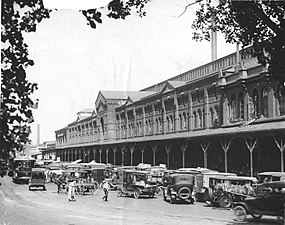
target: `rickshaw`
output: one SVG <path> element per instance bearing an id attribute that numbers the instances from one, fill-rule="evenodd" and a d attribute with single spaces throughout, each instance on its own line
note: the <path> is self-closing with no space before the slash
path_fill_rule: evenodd
<path id="1" fill-rule="evenodd" d="M 210 178 L 209 182 L 210 182 L 208 194 L 207 199 L 211 204 L 215 206 L 219 206 L 223 208 L 228 208 L 232 206 L 234 202 L 240 202 L 244 200 L 247 196 L 251 196 L 255 194 L 254 193 L 253 184 L 258 180 L 254 177 L 236 176 L 224 176 L 226 177 Z"/>
<path id="2" fill-rule="evenodd" d="M 153 185 L 148 182 L 148 177 L 149 179 L 150 173 L 146 171 L 126 170 L 122 170 L 122 183 L 118 185 L 118 196 L 126 195 L 130 195 L 134 196 L 137 200 L 140 196 L 145 195 L 149 196 L 149 197 L 153 198 L 156 192 L 157 186 L 158 185 Z"/>
<path id="3" fill-rule="evenodd" d="M 37 188 L 41 187 L 44 190 L 46 190 L 45 181 L 46 177 L 45 176 L 45 169 L 43 168 L 32 168 L 31 172 L 31 176 L 29 180 L 28 187 L 29 185 L 29 190 L 32 190 L 33 187 Z"/>
<path id="4" fill-rule="evenodd" d="M 235 216 L 234 220 L 240 222 L 244 222 L 248 214 L 252 215 L 256 219 L 260 219 L 264 215 L 273 216 L 277 216 L 278 221 L 282 224 L 284 223 L 284 213 L 285 207 L 284 209 L 285 197 L 285 181 L 272 181 L 274 182 L 269 182 L 256 185 L 256 195 L 245 198 L 243 202 L 234 202 L 234 216 Z"/>

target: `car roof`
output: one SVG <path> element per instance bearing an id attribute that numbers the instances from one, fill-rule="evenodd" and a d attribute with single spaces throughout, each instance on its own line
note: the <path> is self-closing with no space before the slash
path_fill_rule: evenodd
<path id="1" fill-rule="evenodd" d="M 217 179 L 226 180 L 234 180 L 239 181 L 237 180 L 244 181 L 254 181 L 254 182 L 258 180 L 254 177 L 240 176 L 224 176 L 222 177 L 217 177 Z"/>
<path id="2" fill-rule="evenodd" d="M 280 177 L 284 176 L 285 178 L 285 172 L 263 172 L 256 174 L 259 176 L 275 176 Z"/>
<path id="3" fill-rule="evenodd" d="M 32 172 L 45 172 L 45 169 L 43 168 L 32 168 Z"/>
<path id="4" fill-rule="evenodd" d="M 271 182 L 267 182 L 259 184 L 256 185 L 258 186 L 266 187 L 281 188 L 285 188 L 285 181 L 273 181 Z"/>

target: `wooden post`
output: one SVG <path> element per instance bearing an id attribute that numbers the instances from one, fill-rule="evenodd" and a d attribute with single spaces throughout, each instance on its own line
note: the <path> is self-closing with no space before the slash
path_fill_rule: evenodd
<path id="1" fill-rule="evenodd" d="M 188 144 L 189 143 L 185 143 L 185 144 L 180 145 L 180 147 L 182 151 L 182 164 L 184 165 L 182 165 L 184 169 L 185 167 L 185 152 L 187 148 Z"/>
<path id="2" fill-rule="evenodd" d="M 221 143 L 220 143 L 224 151 L 225 161 L 225 171 L 227 174 L 228 170 L 228 166 L 227 157 L 227 153 L 231 144 L 231 140 L 227 141 L 226 139 L 225 141 L 221 141 Z"/>
<path id="3" fill-rule="evenodd" d="M 128 148 L 130 149 L 131 157 L 131 166 L 133 166 L 133 154 L 135 147 L 135 145 L 132 145 Z"/>
<path id="4" fill-rule="evenodd" d="M 166 144 L 165 148 L 167 155 L 167 168 L 170 168 L 169 155 L 171 149 L 171 145 L 169 145 L 167 146 Z"/>
<path id="5" fill-rule="evenodd" d="M 281 172 L 284 172 L 284 155 L 285 143 L 282 137 L 280 139 L 280 144 L 276 137 L 274 137 L 274 140 L 276 144 L 280 151 L 281 157 L 280 155 L 281 159 Z"/>
<path id="6" fill-rule="evenodd" d="M 203 151 L 204 155 L 204 168 L 207 168 L 207 151 L 210 143 L 208 142 L 206 143 L 201 143 L 200 145 Z"/>
<path id="7" fill-rule="evenodd" d="M 245 139 L 245 141 L 246 145 L 250 152 L 250 168 L 252 178 L 254 176 L 253 165 L 253 151 L 257 144 L 258 140 L 258 139 L 253 140 L 253 138 L 248 139 L 250 140 Z"/>
<path id="8" fill-rule="evenodd" d="M 151 146 L 153 153 L 153 164 L 155 167 L 156 160 L 155 156 L 157 155 L 155 155 L 158 148 L 158 145 L 155 145 L 155 144 Z"/>

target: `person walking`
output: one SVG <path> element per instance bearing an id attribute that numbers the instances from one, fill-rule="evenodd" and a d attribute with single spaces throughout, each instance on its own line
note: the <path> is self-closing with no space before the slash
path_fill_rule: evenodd
<path id="1" fill-rule="evenodd" d="M 108 200 L 108 195 L 110 187 L 109 183 L 107 182 L 109 181 L 105 181 L 103 185 L 103 187 L 104 195 L 102 199 L 106 201 Z"/>
<path id="2" fill-rule="evenodd" d="M 68 186 L 68 200 L 71 201 L 76 201 L 75 192 L 75 181 L 71 181 Z"/>

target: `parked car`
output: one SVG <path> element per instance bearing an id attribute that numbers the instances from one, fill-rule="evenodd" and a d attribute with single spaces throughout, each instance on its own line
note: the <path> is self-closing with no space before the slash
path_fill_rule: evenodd
<path id="1" fill-rule="evenodd" d="M 285 187 L 285 181 L 277 181 L 273 182 L 269 182 L 256 185 L 256 196 L 247 197 L 243 202 L 234 202 L 234 212 L 235 220 L 239 222 L 245 221 L 248 214 L 252 215 L 254 218 L 259 219 L 264 215 L 277 216 L 278 221 L 282 224 L 284 223 L 284 219 Z"/>
<path id="2" fill-rule="evenodd" d="M 258 183 L 261 183 L 275 181 L 285 181 L 285 172 L 262 172 L 257 174 L 258 179 Z"/>
<path id="3" fill-rule="evenodd" d="M 237 176 L 236 174 L 232 173 L 227 173 L 215 171 L 204 171 L 196 175 L 195 195 L 196 200 L 199 201 L 210 201 L 213 191 L 213 184 L 212 184 L 214 179 L 222 178 L 230 176 Z"/>
<path id="4" fill-rule="evenodd" d="M 29 190 L 32 190 L 32 188 L 37 188 L 42 187 L 43 190 L 46 190 L 45 181 L 46 180 L 45 173 L 45 169 L 43 168 L 32 168 L 31 173 L 31 177 L 30 177 L 28 185 L 29 185 Z"/>
<path id="5" fill-rule="evenodd" d="M 122 170 L 122 183 L 118 185 L 118 196 L 127 195 L 131 195 L 135 197 L 136 199 L 143 195 L 146 195 L 152 198 L 153 198 L 155 194 L 157 189 L 157 185 L 150 184 L 148 181 L 149 176 L 151 176 L 149 172 L 148 171 L 128 170 Z"/>
<path id="6" fill-rule="evenodd" d="M 193 174 L 185 173 L 173 173 L 166 177 L 164 181 L 166 187 L 164 189 L 163 196 L 165 201 L 169 200 L 172 205 L 176 200 L 186 201 L 184 202 L 194 203 L 194 199 L 192 197 L 192 192 L 194 187 L 195 179 Z"/>
<path id="7" fill-rule="evenodd" d="M 236 176 L 225 176 L 223 177 L 210 178 L 209 183 L 209 189 L 207 199 L 212 205 L 221 207 L 226 208 L 232 207 L 233 203 L 236 202 L 240 202 L 244 200 L 247 196 L 251 196 L 255 194 L 254 193 L 253 184 L 258 180 L 254 177 Z"/>

